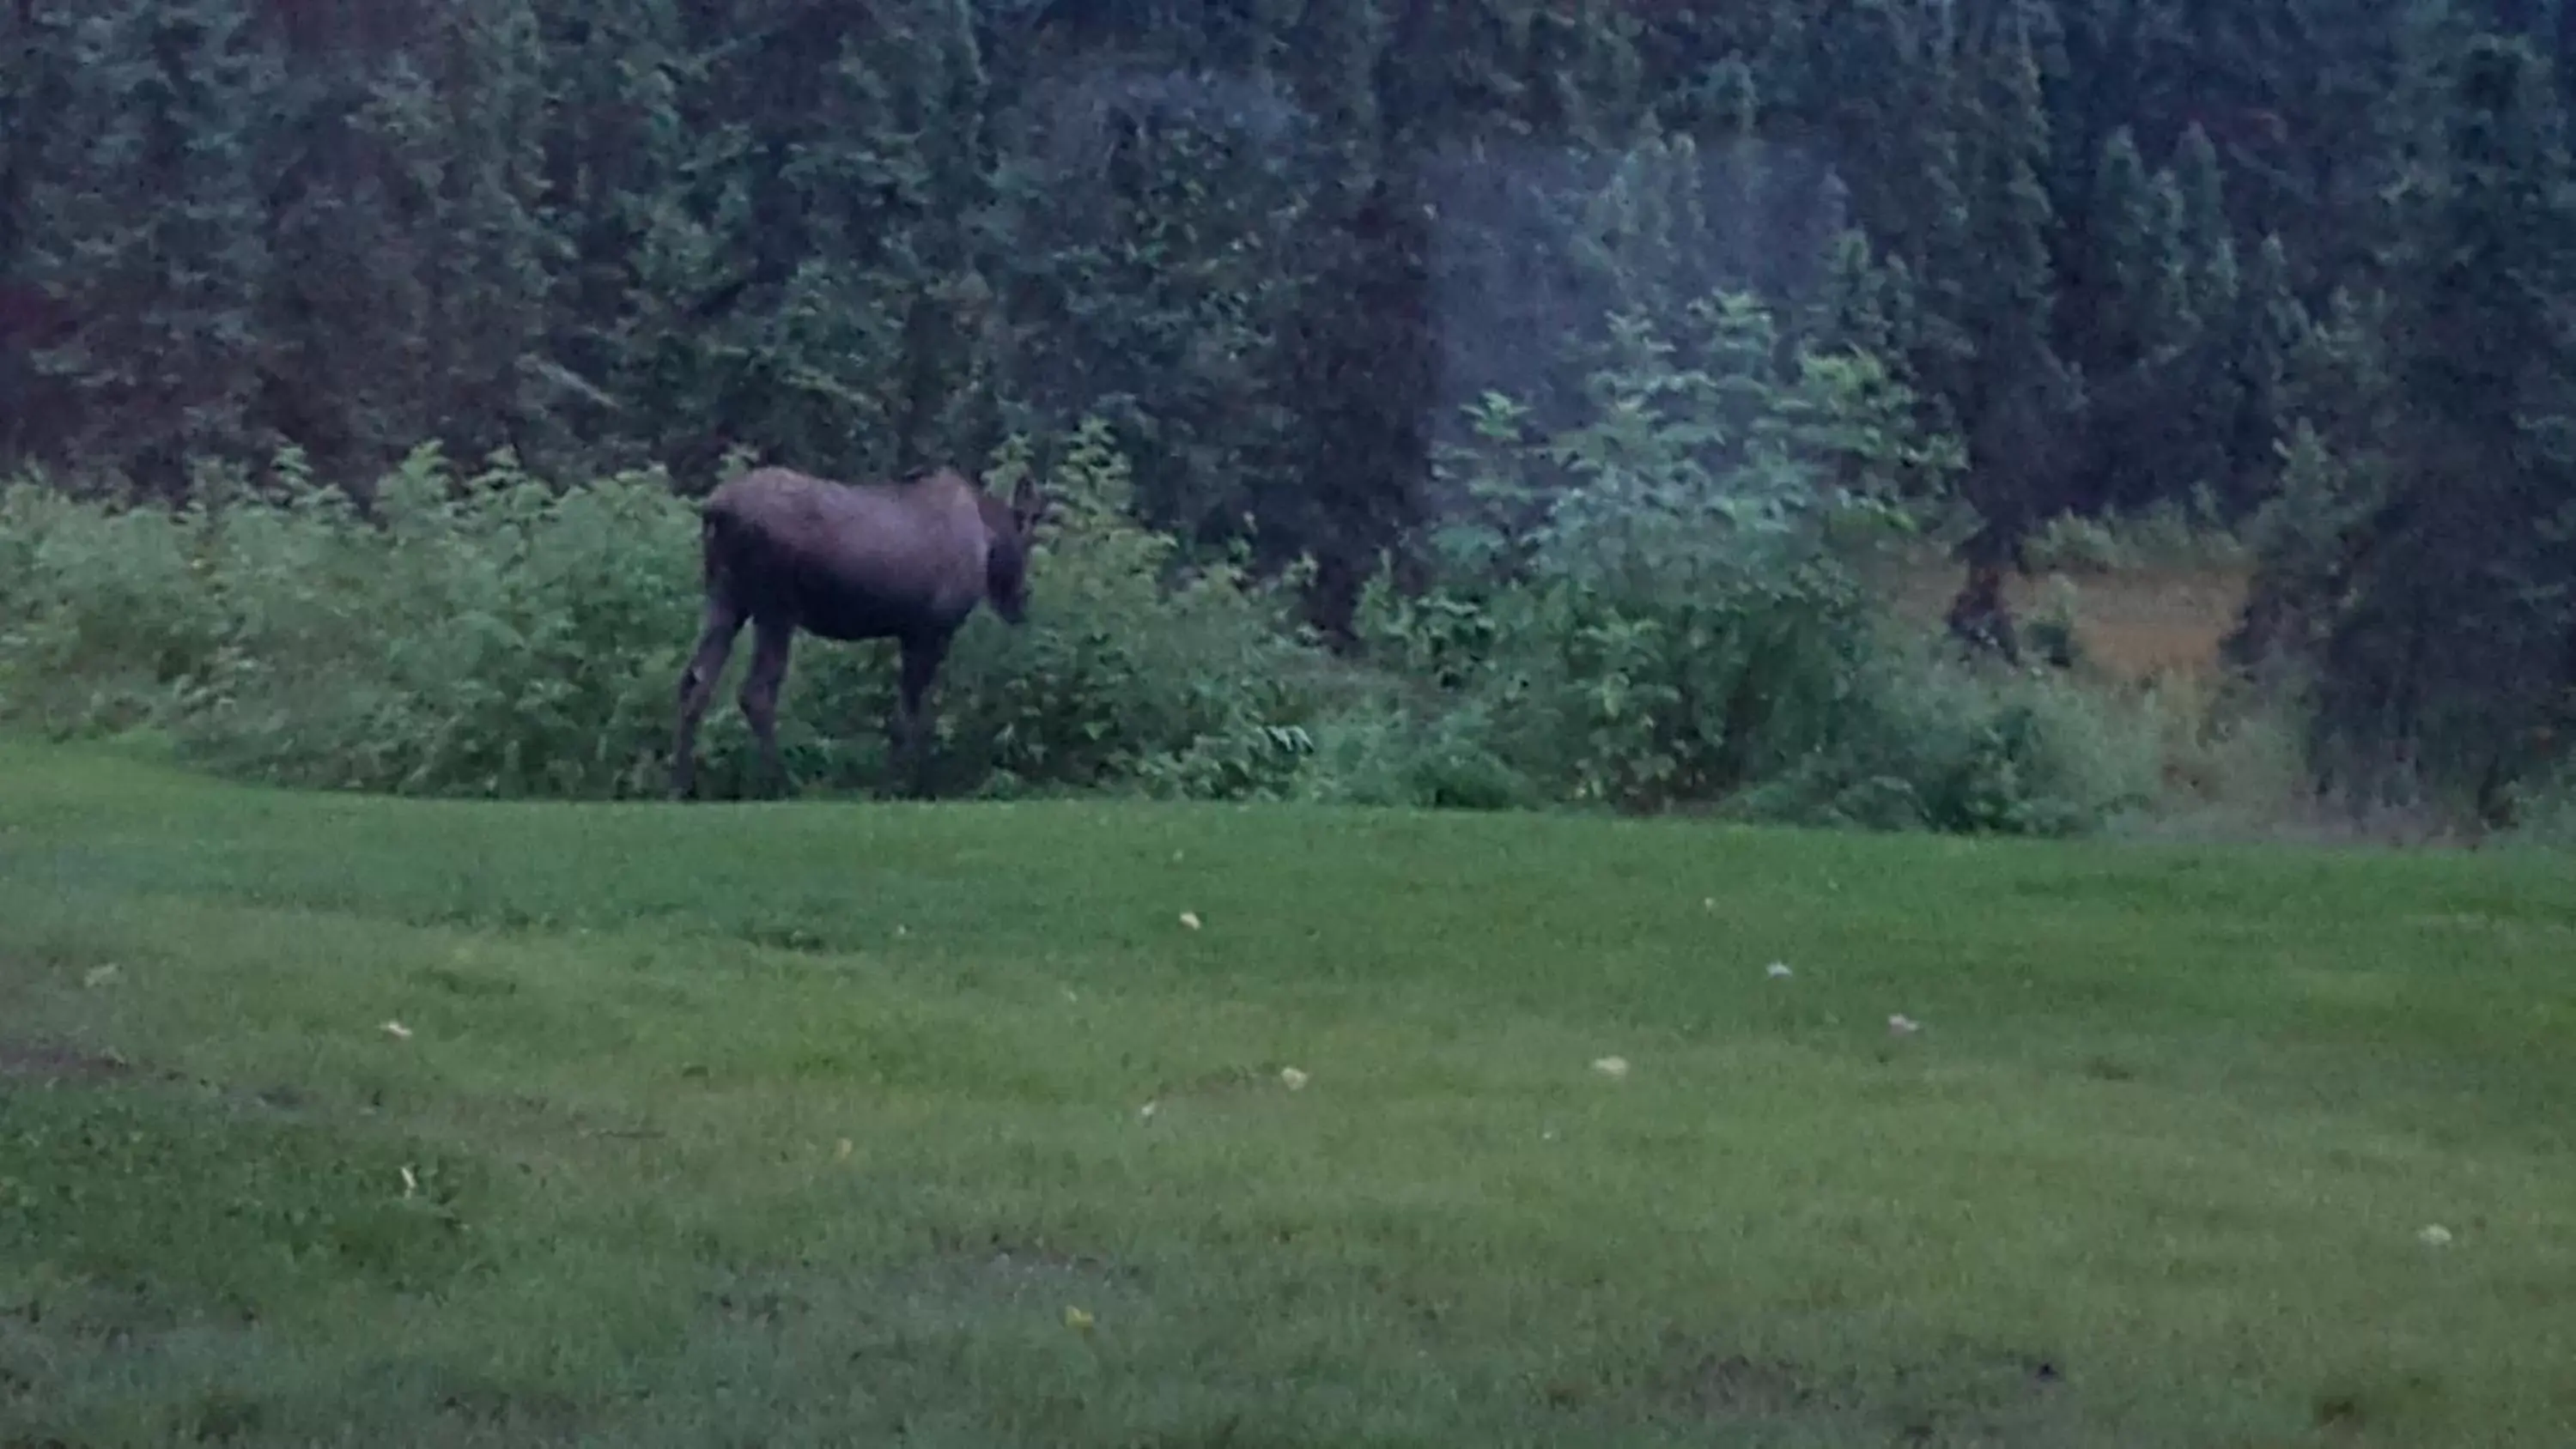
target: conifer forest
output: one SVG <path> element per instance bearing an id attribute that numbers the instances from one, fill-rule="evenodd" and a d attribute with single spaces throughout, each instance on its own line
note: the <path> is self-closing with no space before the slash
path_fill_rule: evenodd
<path id="1" fill-rule="evenodd" d="M 0 9 L 0 657 L 0 715 L 62 734 L 157 728 L 221 768 L 272 779 L 440 794 L 651 795 L 698 603 L 694 500 L 748 459 L 858 482 L 954 462 L 999 491 L 1033 475 L 1053 499 L 1024 631 L 978 620 L 939 686 L 943 794 L 1083 789 L 1485 807 L 1577 804 L 1887 827 L 2070 833 L 2263 777 L 2273 808 L 2360 814 L 2405 805 L 2477 831 L 2570 822 L 2576 674 L 2576 8 L 2546 0 L 690 0 L 9 0 Z M 2242 558 L 2243 593 L 2202 676 L 2109 681 L 2046 612 L 2043 543 L 2135 535 L 2155 523 Z M 787 744 L 809 782 L 872 783 L 892 665 L 869 650 L 800 645 Z M 1890 623 L 1888 559 L 1938 581 L 1920 629 Z M 751 780 L 741 725 L 720 708 L 705 745 L 722 781 Z"/>

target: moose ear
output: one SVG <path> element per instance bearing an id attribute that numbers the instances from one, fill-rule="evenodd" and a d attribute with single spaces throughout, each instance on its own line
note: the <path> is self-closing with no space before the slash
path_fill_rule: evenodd
<path id="1" fill-rule="evenodd" d="M 1045 514 L 1046 500 L 1033 477 L 1024 475 L 1014 488 L 1010 501 L 1011 510 L 1020 527 L 1024 530 L 1033 526 Z"/>

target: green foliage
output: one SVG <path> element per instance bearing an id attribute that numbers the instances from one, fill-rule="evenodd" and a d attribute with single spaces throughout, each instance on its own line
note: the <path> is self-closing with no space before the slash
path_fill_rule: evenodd
<path id="1" fill-rule="evenodd" d="M 2370 473 L 2335 456 L 2313 423 L 2302 418 L 2288 446 L 2281 490 L 2252 521 L 2250 532 L 2257 567 L 2245 616 L 2227 646 L 2241 664 L 2300 664 L 2315 660 L 2329 639 L 2334 620 L 2349 598 L 2355 534 L 2375 504 Z"/>
<path id="2" fill-rule="evenodd" d="M 36 337 L 35 368 L 66 412 L 59 456 L 78 456 L 85 471 L 177 491 L 191 458 L 236 453 L 258 436 L 259 297 L 272 276 L 265 224 L 262 121 L 280 97 L 281 56 L 260 33 L 247 0 L 114 0 L 102 5 L 18 7 L 24 44 L 49 116 L 11 141 L 25 194 L 18 224 L 26 230 L 5 282 L 27 282 L 66 325 Z"/>
<path id="3" fill-rule="evenodd" d="M 2532 778 L 2516 782 L 2511 789 L 2510 826 L 2505 839 L 2514 844 L 2563 851 L 2576 850 L 2576 768 L 2562 765 Z"/>
<path id="4" fill-rule="evenodd" d="M 1987 685 L 1910 654 L 1873 607 L 1854 566 L 1875 541 L 1908 532 L 1957 460 L 1956 443 L 1911 430 L 1912 395 L 1869 353 L 1804 353 L 1782 370 L 1766 310 L 1739 294 L 1694 305 L 1688 343 L 1667 342 L 1640 316 L 1617 319 L 1618 359 L 1594 378 L 1592 417 L 1558 437 L 1524 438 L 1525 415 L 1507 399 L 1491 398 L 1474 413 L 1478 443 L 1447 462 L 1478 509 L 1443 532 L 1444 572 L 1424 594 L 1401 597 L 1381 581 L 1363 605 L 1363 634 L 1383 668 L 1434 689 L 1442 704 L 1379 730 L 1403 749 L 1410 792 L 1379 779 L 1369 796 L 1415 799 L 1460 788 L 1495 802 L 1524 795 L 1634 810 L 1721 804 L 1757 817 L 1987 832 L 2062 833 L 2097 827 L 2153 789 L 2086 730 L 2096 725 L 2061 687 Z"/>
<path id="5" fill-rule="evenodd" d="M 2345 593 L 2327 605 L 2331 619 L 2317 662 L 2319 751 L 2344 780 L 2365 791 L 2420 786 L 2492 818 L 2503 814 L 2507 786 L 2561 758 L 2576 682 L 2576 572 L 2569 565 L 2576 524 L 2576 333 L 2566 299 L 2576 279 L 2576 191 L 2552 69 L 2522 41 L 2483 37 L 2466 46 L 2450 79 L 2452 104 L 2440 136 L 2439 171 L 2404 205 L 2403 294 L 2390 319 L 2391 378 L 2407 409 L 2352 452 L 2380 487 L 2344 565 Z M 2310 551 L 2292 550 L 2286 561 L 2306 565 Z"/>
<path id="6" fill-rule="evenodd" d="M 1479 410 L 1483 442 L 1447 462 L 1476 507 L 1446 533 L 1447 564 L 1428 590 L 1399 595 L 1380 574 L 1359 610 L 1370 669 L 1332 662 L 1292 623 L 1286 581 L 1257 584 L 1238 563 L 1188 561 L 1175 538 L 1137 523 L 1132 467 L 1104 420 L 1043 446 L 1018 438 L 993 458 L 987 485 L 1007 491 L 1047 453 L 1051 517 L 1035 551 L 1033 612 L 1018 630 L 981 613 L 961 635 L 935 697 L 941 791 L 1015 796 L 1063 789 L 1473 808 L 1720 806 L 1753 816 L 1901 828 L 2060 834 L 2102 826 L 2139 794 L 2095 714 L 2050 681 L 1987 679 L 1917 654 L 1877 611 L 1856 567 L 1936 501 L 1956 446 L 1908 432 L 1913 397 L 1868 353 L 1802 353 L 1782 367 L 1765 310 L 1738 295 L 1694 307 L 1687 346 L 1631 316 L 1617 326 L 1625 363 L 1595 378 L 1596 416 L 1561 435 L 1532 437 L 1507 399 Z M 211 479 L 183 509 L 116 507 L 29 485 L 7 494 L 0 706 L 60 733 L 156 726 L 196 759 L 232 774 L 311 786 L 431 794 L 613 798 L 660 790 L 674 678 L 695 627 L 695 518 L 658 473 L 621 474 L 561 489 L 501 456 L 463 477 L 427 445 L 373 486 L 363 510 L 286 453 L 266 478 Z M 805 639 L 794 659 L 780 734 L 792 768 L 813 789 L 868 789 L 881 777 L 892 653 Z M 739 716 L 720 709 L 701 740 L 707 778 L 720 790 L 748 784 L 753 760 Z"/>
<path id="7" fill-rule="evenodd" d="M 181 684 L 169 724 L 188 749 L 231 772 L 313 786 L 448 794 L 599 796 L 651 787 L 671 688 L 696 612 L 682 582 L 694 576 L 695 527 L 658 477 L 628 476 L 561 491 L 497 456 L 485 470 L 458 478 L 435 448 L 422 448 L 376 486 L 372 517 L 361 519 L 336 491 L 290 473 L 269 498 L 194 512 L 170 525 L 186 532 L 205 588 L 199 605 L 220 633 L 209 667 Z"/>
<path id="8" fill-rule="evenodd" d="M 175 687 L 210 668 L 221 636 L 185 527 L 165 512 L 115 511 L 27 480 L 0 491 L 0 705 L 12 720 L 57 735 L 121 731 L 160 719 Z"/>
<path id="9" fill-rule="evenodd" d="M 2223 521 L 2214 492 L 2205 489 L 2189 499 L 2161 501 L 2134 514 L 2103 516 L 2060 513 L 2035 530 L 2023 548 L 2024 563 L 2033 571 L 2101 574 L 2233 567 L 2243 562 L 2249 549 Z M 2298 512 L 2285 508 L 2266 515 L 2258 530 L 2283 512 Z"/>
<path id="10" fill-rule="evenodd" d="M 656 793 L 664 781 L 674 682 L 697 625 L 695 514 L 656 474 L 626 474 L 560 489 L 502 457 L 462 478 L 427 446 L 376 485 L 366 516 L 287 457 L 261 495 L 172 509 L 110 509 L 23 484 L 6 495 L 0 530 L 13 567 L 0 591 L 13 626 L 0 635 L 0 708 L 58 732 L 165 726 L 192 755 L 231 773 L 310 786 L 439 794 L 598 797 Z M 1133 524 L 1125 510 L 1126 466 L 1096 423 L 1076 434 L 1051 480 L 1061 510 L 1033 565 L 1038 583 L 1030 626 L 1012 632 L 986 615 L 964 633 L 945 675 L 941 737 L 949 787 L 1005 792 L 1066 786 L 1155 788 L 1200 795 L 1245 795 L 1284 788 L 1267 754 L 1230 762 L 1225 753 L 1299 721 L 1312 652 L 1283 626 L 1277 603 L 1233 569 L 1209 569 L 1165 587 L 1174 541 Z M 781 736 L 801 774 L 823 788 L 871 785 L 882 773 L 881 723 L 893 703 L 889 658 L 806 640 L 791 678 Z M 711 782 L 749 779 L 752 756 L 737 715 L 718 713 L 700 744 Z M 994 472 L 1007 481 L 1026 461 L 1014 452 Z"/>
<path id="11" fill-rule="evenodd" d="M 563 479 L 663 470 L 694 492 L 732 455 L 858 480 L 1109 422 L 1132 480 L 1132 523 L 1174 546 L 1147 570 L 1267 619 L 1288 587 L 1303 618 L 1348 643 L 1363 582 L 1387 558 L 1409 583 L 1450 570 L 1431 543 L 1469 510 L 1439 458 L 1463 403 L 1507 395 L 1559 454 L 1480 465 L 1496 480 L 1526 465 L 1537 493 L 1493 515 L 1532 568 L 1690 575 L 1666 543 L 1819 474 L 1845 492 L 1964 496 L 1981 557 L 2109 557 L 2110 541 L 2048 519 L 2257 518 L 2351 556 L 2334 598 L 2323 565 L 2270 569 L 2258 611 L 2309 620 L 2282 637 L 2357 757 L 2441 754 L 2463 782 L 2548 763 L 2521 742 L 2554 719 L 2569 582 L 2545 555 L 2565 490 L 2557 432 L 2572 271 L 2549 252 L 2567 180 L 2554 117 L 2498 95 L 2517 46 L 2547 92 L 2569 57 L 2541 10 L 2504 25 L 2454 4 L 2017 1 L 1982 6 L 1767 1 L 1726 10 L 1493 0 L 1126 7 L 997 0 L 886 0 L 858 16 L 761 0 L 462 0 L 432 8 L 218 0 L 0 5 L 0 470 L 41 464 L 68 488 L 189 501 L 202 468 L 298 449 L 342 483 L 393 471 L 417 442 Z M 1045 704 L 1053 754 L 1033 764 L 1025 719 L 956 723 L 960 784 L 1115 778 L 1193 792 L 1306 790 L 1333 752 L 1284 695 L 1219 705 L 1099 682 L 1062 654 L 1080 689 L 1160 699 L 1132 737 L 1068 697 Z M 74 725 L 130 720 L 189 654 L 75 635 L 52 613 L 50 650 L 132 655 L 119 682 L 26 681 L 26 715 Z M 870 749 L 841 727 L 883 702 L 875 661 L 813 671 L 839 722 L 798 736 L 820 777 L 854 781 Z M 1628 678 L 1693 629 L 1630 632 L 1577 612 L 1544 626 L 1593 641 L 1564 668 Z M 2491 486 L 2487 526 L 2433 525 L 2426 479 Z M 2288 488 L 2314 498 L 2325 458 L 2359 517 L 2287 519 Z M 1771 350 L 1766 401 L 1749 366 L 1654 363 L 1646 334 L 1699 358 Z M 1655 460 L 1638 430 L 1721 429 L 1687 461 Z M 1064 568 L 1088 590 L 1133 564 L 1114 540 Z M 476 598 L 457 565 L 438 587 L 461 612 L 524 607 Z M 1696 471 L 1726 477 L 1726 506 L 1686 502 Z M 2439 598 L 2403 580 L 2476 575 L 2488 582 Z M 83 525 L 61 524 L 46 568 L 69 569 Z M 628 763 L 563 766 L 603 789 Z M 479 757 L 458 780 L 520 771 Z"/>
<path id="12" fill-rule="evenodd" d="M 1015 631 L 981 613 L 965 632 L 943 681 L 942 737 L 969 777 L 988 773 L 985 788 L 1131 786 L 1202 799 L 1279 794 L 1303 757 L 1295 730 L 1309 718 L 1321 657 L 1288 626 L 1285 599 L 1232 562 L 1190 567 L 1174 578 L 1178 540 L 1134 522 L 1131 468 L 1102 420 L 1090 419 L 1077 429 L 1046 476 L 1054 519 L 1032 564 L 1034 598 L 1028 625 Z M 990 486 L 1005 492 L 1027 464 L 1025 450 L 1013 448 L 989 475 Z"/>

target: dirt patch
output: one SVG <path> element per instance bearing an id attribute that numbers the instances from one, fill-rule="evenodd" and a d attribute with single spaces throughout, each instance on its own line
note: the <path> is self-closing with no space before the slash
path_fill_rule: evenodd
<path id="1" fill-rule="evenodd" d="M 2008 577 L 2004 596 L 2029 645 L 2030 626 L 2065 597 L 2071 600 L 2075 633 L 2091 663 L 2116 679 L 2143 680 L 2160 675 L 2207 676 L 2219 666 L 2221 642 L 2235 626 L 2249 586 L 2249 572 L 2241 567 L 2213 566 L 2202 568 L 2147 568 L 2101 573 L 2058 571 Z M 1914 563 L 1877 582 L 1900 616 L 1937 631 L 1961 582 L 1960 569 L 1950 564 Z"/>
<path id="2" fill-rule="evenodd" d="M 114 1052 L 91 1052 L 64 1043 L 0 1037 L 0 1081 L 33 1081 L 43 1084 L 91 1082 L 116 1079 L 130 1075 L 133 1067 Z"/>

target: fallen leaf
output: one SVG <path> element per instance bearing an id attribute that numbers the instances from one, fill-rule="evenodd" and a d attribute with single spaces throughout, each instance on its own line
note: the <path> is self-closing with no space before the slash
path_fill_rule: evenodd
<path id="1" fill-rule="evenodd" d="M 1202 921 L 1195 912 L 1183 911 L 1178 918 L 1181 925 L 1187 929 L 1194 931 L 1202 929 Z"/>
<path id="2" fill-rule="evenodd" d="M 1291 1091 L 1301 1090 L 1311 1080 L 1306 1072 L 1292 1066 L 1281 1069 L 1280 1077 L 1284 1085 Z"/>
<path id="3" fill-rule="evenodd" d="M 381 1030 L 387 1035 L 399 1040 L 408 1040 L 413 1036 L 412 1031 L 397 1020 L 388 1020 L 382 1024 Z"/>
<path id="4" fill-rule="evenodd" d="M 85 986 L 95 989 L 110 985 L 119 979 L 121 972 L 117 965 L 111 963 L 98 966 L 86 972 L 83 979 Z"/>
<path id="5" fill-rule="evenodd" d="M 1893 1036 L 1909 1036 L 1921 1030 L 1920 1024 L 1902 1014 L 1895 1014 L 1888 1018 L 1889 1033 Z"/>
<path id="6" fill-rule="evenodd" d="M 2445 1227 L 2438 1224 L 2432 1224 L 2421 1229 L 2418 1234 L 2419 1240 L 2428 1246 L 2441 1247 L 2449 1245 L 2453 1240 L 2453 1234 Z"/>
<path id="7" fill-rule="evenodd" d="M 1792 969 L 1784 963 L 1775 961 L 1767 967 L 1767 975 L 1772 979 L 1787 979 L 1793 975 Z"/>
<path id="8" fill-rule="evenodd" d="M 412 1167 L 405 1165 L 399 1169 L 403 1185 L 403 1196 L 407 1199 L 416 1196 L 418 1185 L 417 1178 Z"/>
<path id="9" fill-rule="evenodd" d="M 1158 1110 L 1158 1104 L 1149 1100 L 1140 1107 L 1138 1114 L 1141 1120 L 1151 1120 L 1156 1114 Z"/>
<path id="10" fill-rule="evenodd" d="M 850 1139 L 845 1137 L 838 1140 L 835 1149 L 835 1156 L 837 1160 L 847 1161 L 854 1155 L 854 1142 Z"/>
<path id="11" fill-rule="evenodd" d="M 1624 1078 L 1630 1070 L 1629 1064 L 1624 1058 L 1616 1056 L 1606 1056 L 1591 1063 L 1593 1071 L 1614 1079 Z"/>
<path id="12" fill-rule="evenodd" d="M 1068 1305 L 1064 1311 L 1064 1321 L 1068 1327 L 1078 1331 L 1089 1332 L 1094 1326 L 1095 1320 L 1092 1314 L 1077 1306 Z"/>

